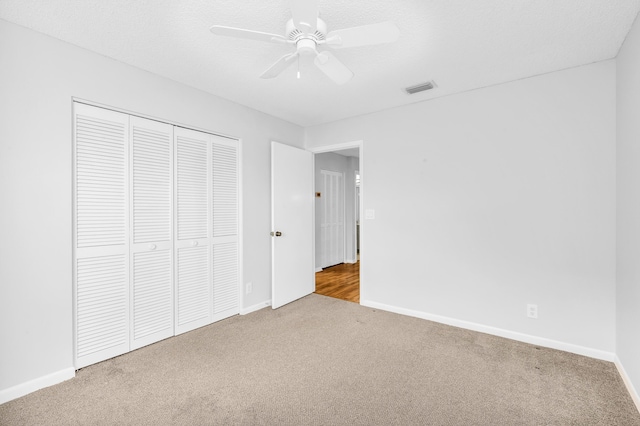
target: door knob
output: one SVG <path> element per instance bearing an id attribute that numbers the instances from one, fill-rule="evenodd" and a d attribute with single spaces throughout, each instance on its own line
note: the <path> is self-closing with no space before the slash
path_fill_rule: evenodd
<path id="1" fill-rule="evenodd" d="M 282 232 L 278 231 L 274 232 L 271 232 L 270 234 L 271 236 L 275 236 L 277 237 L 282 236 Z"/>

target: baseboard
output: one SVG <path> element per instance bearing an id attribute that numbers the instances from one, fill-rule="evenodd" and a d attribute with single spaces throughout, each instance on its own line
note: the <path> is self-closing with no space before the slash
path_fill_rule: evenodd
<path id="1" fill-rule="evenodd" d="M 316 274 L 318 272 L 320 272 L 324 269 L 322 268 L 316 268 L 315 270 Z"/>
<path id="2" fill-rule="evenodd" d="M 347 259 L 349 260 L 345 260 L 345 263 L 349 264 L 353 264 L 357 263 L 357 259 Z"/>
<path id="3" fill-rule="evenodd" d="M 489 334 L 539 346 L 560 350 L 597 359 L 613 362 L 615 357 L 614 353 L 567 343 L 550 339 L 525 334 L 457 319 L 383 304 L 367 300 L 361 300 L 360 304 L 368 307 L 396 313 L 428 320 L 444 324 Z"/>
<path id="4" fill-rule="evenodd" d="M 57 384 L 75 377 L 75 369 L 71 367 L 66 369 L 40 377 L 7 389 L 0 390 L 0 404 L 5 403 L 41 389 L 47 387 Z"/>
<path id="5" fill-rule="evenodd" d="M 271 300 L 268 300 L 248 307 L 240 310 L 240 315 L 246 315 L 264 308 L 270 306 L 271 306 Z"/>
<path id="6" fill-rule="evenodd" d="M 616 354 L 614 359 L 614 363 L 629 393 L 635 404 L 638 411 L 640 412 L 640 396 L 639 394 L 633 385 L 622 364 L 620 360 Z"/>

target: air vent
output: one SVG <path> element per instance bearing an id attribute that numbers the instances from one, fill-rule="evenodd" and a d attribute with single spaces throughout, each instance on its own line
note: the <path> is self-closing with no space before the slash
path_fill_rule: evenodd
<path id="1" fill-rule="evenodd" d="M 435 83 L 433 81 L 429 81 L 431 82 L 428 82 L 413 86 L 405 88 L 406 93 L 411 95 L 417 93 L 425 91 L 430 90 L 436 87 Z"/>

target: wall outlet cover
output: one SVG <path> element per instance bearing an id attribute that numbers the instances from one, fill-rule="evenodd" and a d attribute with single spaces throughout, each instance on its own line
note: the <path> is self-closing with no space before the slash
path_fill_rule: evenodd
<path id="1" fill-rule="evenodd" d="M 538 317 L 538 306 L 535 304 L 527 304 L 527 317 L 535 319 L 539 318 Z"/>

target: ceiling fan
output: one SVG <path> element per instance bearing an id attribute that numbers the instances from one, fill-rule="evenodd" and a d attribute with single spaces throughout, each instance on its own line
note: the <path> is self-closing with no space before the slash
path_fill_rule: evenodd
<path id="1" fill-rule="evenodd" d="M 343 84 L 349 81 L 353 76 L 353 72 L 348 68 L 328 50 L 318 51 L 318 46 L 325 46 L 336 49 L 365 46 L 393 42 L 399 38 L 400 32 L 396 25 L 392 22 L 386 22 L 336 30 L 327 33 L 326 23 L 318 15 L 317 0 L 291 0 L 292 18 L 286 23 L 285 36 L 250 30 L 217 25 L 213 25 L 210 29 L 213 34 L 269 42 L 295 45 L 295 51 L 283 56 L 263 73 L 260 77 L 267 79 L 276 77 L 301 56 L 314 56 L 314 65 L 337 84 Z"/>

